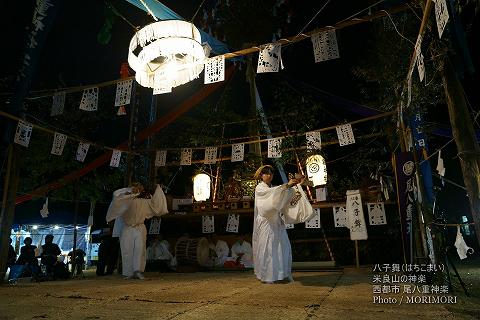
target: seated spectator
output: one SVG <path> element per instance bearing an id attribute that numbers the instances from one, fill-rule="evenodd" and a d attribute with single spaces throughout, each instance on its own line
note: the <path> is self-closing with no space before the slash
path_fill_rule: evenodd
<path id="1" fill-rule="evenodd" d="M 29 265 L 33 266 L 38 267 L 38 261 L 35 255 L 36 246 L 32 245 L 32 238 L 30 237 L 26 237 L 23 242 L 24 242 L 24 246 L 21 247 L 20 254 L 16 262 L 16 264 L 21 265 Z"/>
<path id="2" fill-rule="evenodd" d="M 216 234 L 212 234 L 209 238 L 209 247 L 211 251 L 213 254 L 214 265 L 217 266 L 223 266 L 224 263 L 227 259 L 229 255 L 230 250 L 227 243 L 225 241 L 218 239 L 217 235 Z"/>
<path id="3" fill-rule="evenodd" d="M 15 264 L 15 263 L 17 256 L 17 255 L 12 245 L 12 240 L 13 239 L 9 238 L 9 248 L 7 262 L 7 268 L 10 267 Z"/>
<path id="4" fill-rule="evenodd" d="M 68 257 L 70 258 L 70 262 L 73 268 L 73 261 L 75 261 L 75 269 L 72 268 L 72 272 L 74 276 L 80 276 L 84 277 L 83 273 L 83 269 L 85 265 L 85 260 L 84 258 L 86 255 L 85 251 L 81 249 L 77 249 L 74 251 L 72 251 L 68 253 Z"/>
<path id="5" fill-rule="evenodd" d="M 160 271 L 165 271 L 169 268 L 175 267 L 175 260 L 173 256 L 170 252 L 170 245 L 168 241 L 163 239 L 162 235 L 161 234 L 154 236 L 149 245 L 146 252 L 147 256 L 147 262 L 160 262 Z"/>
<path id="6" fill-rule="evenodd" d="M 43 246 L 42 244 L 41 262 L 42 265 L 46 266 L 47 272 L 48 273 L 52 272 L 53 271 L 53 267 L 56 263 L 58 259 L 58 257 L 61 253 L 61 251 L 58 245 L 54 243 L 53 244 L 53 240 L 54 236 L 50 234 L 45 237 L 45 243 Z"/>
<path id="7" fill-rule="evenodd" d="M 246 268 L 253 268 L 253 260 L 252 247 L 250 243 L 245 240 L 245 235 L 241 234 L 236 242 L 232 246 L 231 250 L 232 254 L 232 258 L 236 259 L 236 265 L 242 265 Z"/>

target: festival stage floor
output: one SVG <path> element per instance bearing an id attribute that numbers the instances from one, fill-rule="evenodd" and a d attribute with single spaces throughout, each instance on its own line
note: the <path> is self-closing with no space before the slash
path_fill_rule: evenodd
<path id="1" fill-rule="evenodd" d="M 147 280 L 124 280 L 118 275 L 102 277 L 97 277 L 89 270 L 86 279 L 35 283 L 21 283 L 0 286 L 0 319 L 150 319 L 173 319 L 180 320 L 203 319 L 365 319 L 480 319 L 480 298 L 467 297 L 458 289 L 453 295 L 458 296 L 456 305 L 434 304 L 407 304 L 404 299 L 402 304 L 381 304 L 373 303 L 371 268 L 344 268 L 343 270 L 326 272 L 321 271 L 301 272 L 294 272 L 294 282 L 287 284 L 263 284 L 256 280 L 252 272 L 146 273 Z M 383 297 L 397 297 L 400 301 L 400 295 L 383 295 Z"/>

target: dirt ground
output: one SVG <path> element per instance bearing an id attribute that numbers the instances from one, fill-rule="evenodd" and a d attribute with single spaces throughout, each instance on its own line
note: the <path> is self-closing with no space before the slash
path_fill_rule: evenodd
<path id="1" fill-rule="evenodd" d="M 119 276 L 96 277 L 93 270 L 87 270 L 85 279 L 78 279 L 37 283 L 19 282 L 14 285 L 3 284 L 0 288 L 0 319 L 155 319 L 176 319 L 180 320 L 201 319 L 390 319 L 480 319 L 480 299 L 476 297 L 467 297 L 460 291 L 454 291 L 458 302 L 452 305 L 438 304 L 389 304 L 373 303 L 371 268 L 346 268 L 342 270 L 326 272 L 294 272 L 294 282 L 287 284 L 263 284 L 256 280 L 252 272 L 146 273 L 147 280 L 124 280 Z M 399 301 L 401 295 L 396 295 Z"/>

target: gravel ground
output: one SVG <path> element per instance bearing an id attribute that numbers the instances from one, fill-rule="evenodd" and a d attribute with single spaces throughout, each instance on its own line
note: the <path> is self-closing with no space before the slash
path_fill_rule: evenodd
<path id="1" fill-rule="evenodd" d="M 146 273 L 147 280 L 124 280 L 117 275 L 98 278 L 89 270 L 85 279 L 36 283 L 20 282 L 15 285 L 0 285 L 0 319 L 143 319 L 176 319 L 180 320 L 201 319 L 404 319 L 480 319 L 480 298 L 468 297 L 456 290 L 457 303 L 453 305 L 437 304 L 384 304 L 373 303 L 371 268 L 346 268 L 342 270 L 327 272 L 314 271 L 310 272 L 294 272 L 294 282 L 287 284 L 263 284 L 256 280 L 252 272 L 208 272 L 186 273 Z M 471 267 L 476 273 L 470 276 L 478 282 L 480 277 L 478 268 Z"/>

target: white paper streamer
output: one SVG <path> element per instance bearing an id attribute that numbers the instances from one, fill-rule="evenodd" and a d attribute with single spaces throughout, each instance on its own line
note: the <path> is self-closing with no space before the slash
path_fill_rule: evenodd
<path id="1" fill-rule="evenodd" d="M 162 167 L 166 165 L 166 160 L 167 150 L 158 150 L 157 152 L 156 150 L 155 167 Z"/>
<path id="2" fill-rule="evenodd" d="M 441 38 L 443 34 L 443 32 L 449 19 L 449 14 L 448 12 L 446 0 L 436 0 L 435 3 L 435 12 L 437 27 L 439 38 Z"/>
<path id="3" fill-rule="evenodd" d="M 386 215 L 385 211 L 384 204 L 383 202 L 378 202 L 376 203 L 367 203 L 367 205 L 369 220 L 370 225 L 383 225 L 387 224 Z"/>
<path id="4" fill-rule="evenodd" d="M 268 158 L 280 158 L 282 157 L 282 153 L 281 149 L 282 139 L 280 138 L 274 138 L 272 139 L 268 139 Z"/>
<path id="5" fill-rule="evenodd" d="M 52 101 L 51 114 L 49 115 L 54 116 L 61 115 L 63 112 L 66 98 L 66 94 L 65 90 L 60 92 L 56 92 L 53 97 Z"/>
<path id="6" fill-rule="evenodd" d="M 32 125 L 28 123 L 23 121 L 19 121 L 16 129 L 16 133 L 14 138 L 14 142 L 25 147 L 28 147 L 31 136 L 32 130 L 33 130 L 33 126 Z"/>
<path id="7" fill-rule="evenodd" d="M 352 128 L 350 124 L 344 124 L 346 125 L 341 125 L 336 127 L 337 134 L 340 146 L 343 146 L 356 143 L 355 142 L 355 140 Z"/>
<path id="8" fill-rule="evenodd" d="M 228 217 L 227 222 L 226 232 L 238 233 L 239 223 L 239 215 L 237 214 L 229 214 Z"/>
<path id="9" fill-rule="evenodd" d="M 214 216 L 202 216 L 202 232 L 205 233 L 214 233 Z"/>
<path id="10" fill-rule="evenodd" d="M 120 150 L 113 150 L 111 159 L 110 164 L 111 167 L 119 167 L 120 162 L 122 153 Z"/>
<path id="11" fill-rule="evenodd" d="M 320 210 L 319 208 L 315 208 L 314 210 L 315 214 L 311 219 L 305 222 L 305 228 L 321 228 L 320 214 Z"/>
<path id="12" fill-rule="evenodd" d="M 55 132 L 54 137 L 53 146 L 52 144 L 51 154 L 57 155 L 61 155 L 63 152 L 64 147 L 66 143 L 67 137 L 66 135 L 59 133 Z"/>
<path id="13" fill-rule="evenodd" d="M 347 227 L 347 225 L 346 218 L 347 220 L 346 213 L 346 207 L 340 206 L 334 206 L 333 209 L 333 213 L 334 217 L 335 227 Z"/>
<path id="14" fill-rule="evenodd" d="M 150 222 L 149 233 L 150 234 L 159 234 L 160 232 L 161 222 L 161 218 L 159 217 L 153 217 Z"/>
<path id="15" fill-rule="evenodd" d="M 82 162 L 84 162 L 85 159 L 89 149 L 90 144 L 88 143 L 80 142 L 77 149 L 76 156 L 76 160 Z"/>
<path id="16" fill-rule="evenodd" d="M 117 83 L 116 92 L 115 102 L 115 106 L 122 106 L 130 104 L 131 98 L 131 94 L 133 82 L 133 79 L 131 79 L 127 80 L 121 81 Z"/>
<path id="17" fill-rule="evenodd" d="M 243 161 L 244 159 L 244 143 L 240 143 L 238 144 L 233 144 L 232 147 L 232 151 L 231 162 L 236 162 Z"/>
<path id="18" fill-rule="evenodd" d="M 260 51 L 259 56 L 257 68 L 257 73 L 278 72 L 281 60 L 281 44 L 268 44 L 264 49 Z"/>
<path id="19" fill-rule="evenodd" d="M 321 150 L 321 132 L 319 131 L 312 131 L 306 133 L 307 149 L 310 150 Z"/>
<path id="20" fill-rule="evenodd" d="M 86 111 L 96 111 L 98 107 L 98 87 L 94 87 L 92 88 L 84 89 L 79 109 Z"/>
<path id="21" fill-rule="evenodd" d="M 217 147 L 206 147 L 205 149 L 205 153 L 204 164 L 215 164 L 217 161 Z"/>
<path id="22" fill-rule="evenodd" d="M 180 165 L 186 165 L 184 166 L 191 165 L 192 155 L 192 149 L 190 148 L 182 148 L 181 150 L 181 154 Z"/>
<path id="23" fill-rule="evenodd" d="M 328 31 L 322 32 L 312 35 L 311 39 L 313 46 L 315 60 L 315 64 L 320 62 L 329 60 L 339 58 L 339 53 L 335 30 L 330 30 Z"/>
<path id="24" fill-rule="evenodd" d="M 205 64 L 205 71 L 204 84 L 208 84 L 218 82 L 224 81 L 225 77 L 225 58 L 222 54 L 222 56 L 215 57 L 206 59 Z"/>

